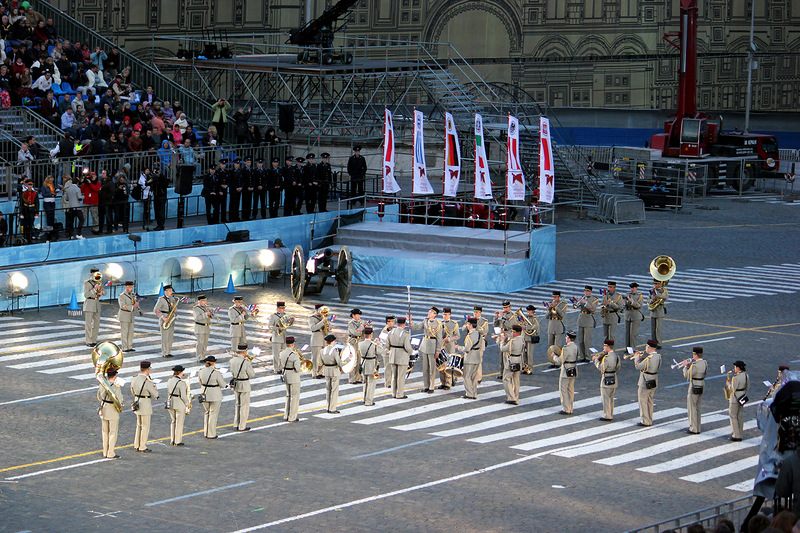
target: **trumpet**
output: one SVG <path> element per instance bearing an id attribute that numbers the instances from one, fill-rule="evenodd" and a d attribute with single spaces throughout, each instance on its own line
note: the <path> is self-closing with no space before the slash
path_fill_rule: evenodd
<path id="1" fill-rule="evenodd" d="M 207 310 L 207 312 L 206 313 L 209 319 L 214 319 L 216 323 L 217 322 L 220 322 L 221 320 L 216 314 L 214 311 L 215 310 Z"/>
<path id="2" fill-rule="evenodd" d="M 623 355 L 623 359 L 632 359 L 643 356 L 645 352 L 639 351 L 635 351 L 631 354 L 632 353 L 627 353 Z"/>
<path id="3" fill-rule="evenodd" d="M 679 362 L 676 362 L 673 358 L 673 363 L 670 368 L 673 369 L 684 368 L 692 362 L 692 358 L 687 358 Z"/>
<path id="4" fill-rule="evenodd" d="M 574 309 L 578 309 L 582 304 L 587 302 L 587 298 L 584 294 L 580 299 L 575 298 L 571 299 L 573 300 L 573 307 Z"/>

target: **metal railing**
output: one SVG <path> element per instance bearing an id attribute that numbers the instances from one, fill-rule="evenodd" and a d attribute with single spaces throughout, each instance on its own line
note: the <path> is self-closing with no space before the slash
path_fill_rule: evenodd
<path id="1" fill-rule="evenodd" d="M 744 520 L 756 500 L 755 496 L 751 495 L 708 507 L 669 519 L 642 527 L 630 530 L 626 533 L 657 533 L 668 530 L 674 530 L 678 532 L 686 531 L 688 526 L 698 523 L 711 530 L 721 518 L 728 518 L 738 527 Z"/>

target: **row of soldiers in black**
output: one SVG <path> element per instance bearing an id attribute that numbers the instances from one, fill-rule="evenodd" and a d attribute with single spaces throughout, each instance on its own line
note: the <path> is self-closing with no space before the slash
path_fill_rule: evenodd
<path id="1" fill-rule="evenodd" d="M 327 212 L 327 201 L 333 178 L 328 152 L 321 154 L 321 163 L 314 163 L 315 154 L 310 153 L 304 158 L 287 155 L 284 166 L 280 167 L 280 158 L 273 158 L 270 167 L 264 168 L 264 158 L 255 159 L 255 167 L 250 157 L 234 160 L 230 166 L 227 159 L 220 159 L 218 168 L 210 168 L 208 174 L 204 176 L 201 195 L 205 198 L 207 222 L 211 224 L 256 219 L 260 209 L 261 218 L 267 218 L 267 206 L 270 218 L 277 218 L 283 192 L 284 216 L 300 215 L 304 200 L 307 213 L 314 213 L 317 206 L 320 212 Z"/>

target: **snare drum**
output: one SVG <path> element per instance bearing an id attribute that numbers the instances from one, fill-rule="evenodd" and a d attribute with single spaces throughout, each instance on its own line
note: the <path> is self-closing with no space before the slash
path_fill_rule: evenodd
<path id="1" fill-rule="evenodd" d="M 456 354 L 451 354 L 449 358 L 446 370 L 446 372 L 454 376 L 459 377 L 463 376 L 463 356 Z"/>
<path id="2" fill-rule="evenodd" d="M 418 351 L 415 351 L 409 355 L 408 371 L 411 371 L 419 357 L 419 355 Z"/>
<path id="3" fill-rule="evenodd" d="M 449 359 L 449 355 L 445 349 L 442 349 L 436 357 L 435 362 L 438 371 L 444 371 L 447 365 L 448 359 Z"/>

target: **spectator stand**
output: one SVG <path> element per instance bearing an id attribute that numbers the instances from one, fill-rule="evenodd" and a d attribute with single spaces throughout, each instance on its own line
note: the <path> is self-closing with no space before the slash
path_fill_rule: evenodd
<path id="1" fill-rule="evenodd" d="M 707 528 L 712 529 L 721 518 L 729 519 L 738 526 L 743 523 L 756 499 L 755 495 L 751 495 L 708 507 L 665 520 L 627 531 L 627 533 L 657 533 L 669 530 L 684 531 L 688 526 L 698 523 Z"/>

